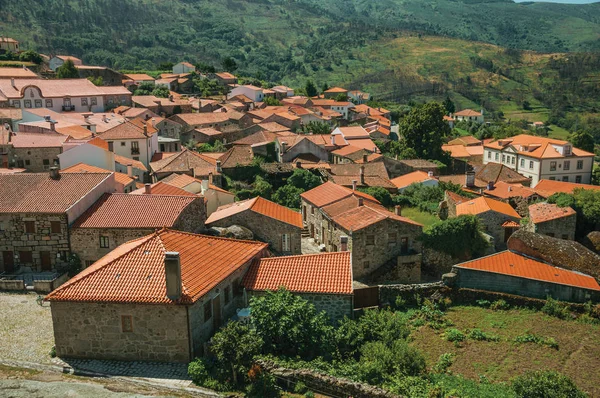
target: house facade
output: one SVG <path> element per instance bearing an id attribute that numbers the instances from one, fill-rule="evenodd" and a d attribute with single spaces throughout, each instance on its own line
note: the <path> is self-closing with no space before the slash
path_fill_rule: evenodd
<path id="1" fill-rule="evenodd" d="M 66 62 L 69 60 L 72 61 L 75 66 L 81 65 L 83 64 L 81 60 L 81 59 L 71 56 L 58 55 L 53 57 L 49 60 L 49 68 L 54 72 L 61 66 Z"/>
<path id="2" fill-rule="evenodd" d="M 196 70 L 195 66 L 188 62 L 181 62 L 175 65 L 174 65 L 172 70 L 173 74 L 185 74 L 193 72 Z"/>
<path id="3" fill-rule="evenodd" d="M 254 102 L 262 102 L 265 96 L 262 88 L 251 85 L 240 85 L 233 88 L 228 94 L 227 99 L 235 97 L 239 95 L 244 95 L 250 99 Z"/>
<path id="4" fill-rule="evenodd" d="M 100 137 L 108 143 L 109 150 L 116 155 L 132 159 L 141 162 L 147 169 L 154 154 L 159 151 L 158 138 L 158 130 L 152 125 L 140 119 L 136 119 L 128 121 L 101 134 Z"/>
<path id="5" fill-rule="evenodd" d="M 558 140 L 521 134 L 517 136 L 498 140 L 484 145 L 484 153 L 483 160 L 484 164 L 491 163 L 500 163 L 531 179 L 531 185 L 533 189 L 541 179 L 567 182 L 589 184 L 591 180 L 594 154 L 575 148 L 568 141 Z"/>
<path id="6" fill-rule="evenodd" d="M 575 211 L 570 207 L 559 207 L 555 204 L 543 203 L 537 203 L 529 206 L 529 221 L 525 228 L 527 231 L 567 240 L 574 240 L 575 236 L 577 215 Z"/>

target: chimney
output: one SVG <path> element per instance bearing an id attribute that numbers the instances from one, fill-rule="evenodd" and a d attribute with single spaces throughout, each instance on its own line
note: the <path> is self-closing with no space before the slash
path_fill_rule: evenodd
<path id="1" fill-rule="evenodd" d="M 340 251 L 343 252 L 348 251 L 348 236 L 341 236 L 340 239 Z"/>
<path id="2" fill-rule="evenodd" d="M 493 181 L 489 181 L 487 185 L 487 190 L 493 190 L 494 188 L 494 183 Z"/>
<path id="3" fill-rule="evenodd" d="M 512 186 L 509 185 L 508 187 L 508 191 L 511 192 L 512 190 Z"/>
<path id="4" fill-rule="evenodd" d="M 286 143 L 288 142 L 281 142 L 281 153 L 282 155 L 286 152 L 288 144 Z"/>
<path id="5" fill-rule="evenodd" d="M 108 122 L 107 116 L 105 115 L 102 116 L 102 121 L 106 123 Z"/>
<path id="6" fill-rule="evenodd" d="M 465 186 L 468 187 L 474 187 L 475 185 L 475 172 L 473 171 L 467 171 L 466 174 L 466 181 Z"/>
<path id="7" fill-rule="evenodd" d="M 221 173 L 222 169 L 221 166 L 221 162 L 222 161 L 218 160 L 216 162 L 216 171 L 217 173 Z"/>
<path id="8" fill-rule="evenodd" d="M 296 161 L 296 167 L 297 169 L 301 169 L 302 168 L 302 164 L 301 161 Z"/>
<path id="9" fill-rule="evenodd" d="M 208 184 L 211 185 L 213 184 L 213 174 L 214 173 L 210 172 L 208 174 Z"/>
<path id="10" fill-rule="evenodd" d="M 144 136 L 148 137 L 146 136 L 148 136 L 148 132 L 147 123 L 144 123 L 143 126 L 143 132 Z"/>
<path id="11" fill-rule="evenodd" d="M 434 174 L 431 170 L 430 172 L 429 170 L 428 175 L 429 178 L 433 178 Z"/>
<path id="12" fill-rule="evenodd" d="M 52 120 L 50 120 L 50 128 L 52 132 L 55 132 L 56 131 L 55 124 L 56 126 L 56 121 Z"/>
<path id="13" fill-rule="evenodd" d="M 363 163 L 367 163 L 368 161 L 368 156 L 370 155 L 366 154 L 363 154 Z"/>
<path id="14" fill-rule="evenodd" d="M 11 78 L 11 85 L 15 90 L 16 88 L 15 79 L 13 78 Z"/>
<path id="15" fill-rule="evenodd" d="M 152 189 L 151 184 L 147 183 L 144 186 L 145 190 L 144 193 L 147 194 L 151 194 Z"/>
<path id="16" fill-rule="evenodd" d="M 60 173 L 58 167 L 52 166 L 54 167 L 50 167 L 50 178 L 54 180 L 59 180 L 60 178 Z"/>
<path id="17" fill-rule="evenodd" d="M 357 190 L 357 180 L 352 180 L 352 190 L 355 191 Z"/>
<path id="18" fill-rule="evenodd" d="M 364 185 L 365 181 L 365 169 L 364 165 L 361 165 L 360 168 L 360 175 L 359 173 L 360 179 L 360 184 L 363 185 Z"/>
<path id="19" fill-rule="evenodd" d="M 133 168 L 131 164 L 128 164 L 127 167 L 127 175 L 130 177 L 134 176 L 133 175 Z"/>
<path id="20" fill-rule="evenodd" d="M 204 194 L 209 188 L 209 180 L 202 180 L 201 185 L 201 193 Z"/>
<path id="21" fill-rule="evenodd" d="M 361 197 L 359 197 L 358 200 L 358 206 L 360 207 L 364 205 L 364 199 Z"/>
<path id="22" fill-rule="evenodd" d="M 171 300 L 177 300 L 181 298 L 182 292 L 181 265 L 179 252 L 165 252 L 165 258 L 164 262 L 165 268 L 166 292 L 167 297 Z"/>
<path id="23" fill-rule="evenodd" d="M 331 141 L 331 145 L 335 145 L 335 136 L 333 135 L 330 136 Z"/>
<path id="24" fill-rule="evenodd" d="M 395 215 L 400 216 L 402 215 L 402 209 L 400 205 L 396 205 L 394 208 L 394 211 Z"/>

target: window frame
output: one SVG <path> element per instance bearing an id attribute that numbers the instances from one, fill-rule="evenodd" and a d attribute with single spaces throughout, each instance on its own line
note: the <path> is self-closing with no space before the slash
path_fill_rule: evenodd
<path id="1" fill-rule="evenodd" d="M 36 232 L 36 222 L 34 221 L 29 221 L 31 220 L 27 221 L 24 221 L 24 230 L 26 234 L 35 234 Z"/>
<path id="2" fill-rule="evenodd" d="M 555 161 L 550 161 L 550 171 L 556 171 L 557 167 L 557 162 Z"/>
<path id="3" fill-rule="evenodd" d="M 121 332 L 124 333 L 132 333 L 134 332 L 133 323 L 133 319 L 132 315 L 121 315 Z"/>
<path id="4" fill-rule="evenodd" d="M 577 162 L 576 169 L 579 170 L 583 170 L 584 162 L 583 160 L 577 160 Z"/>
<path id="5" fill-rule="evenodd" d="M 60 221 L 50 221 L 50 229 L 51 233 L 55 234 L 59 234 L 62 233 L 62 226 Z"/>
<path id="6" fill-rule="evenodd" d="M 203 318 L 205 323 L 211 320 L 213 315 L 212 306 L 212 298 L 205 303 L 203 305 Z"/>
<path id="7" fill-rule="evenodd" d="M 367 234 L 365 238 L 365 245 L 368 246 L 374 246 L 375 244 L 375 234 Z"/>
<path id="8" fill-rule="evenodd" d="M 110 248 L 110 241 L 109 236 L 104 235 L 100 235 L 99 238 L 100 249 L 101 248 L 106 249 Z"/>
<path id="9" fill-rule="evenodd" d="M 570 170 L 570 160 L 565 160 L 563 164 L 563 170 Z"/>

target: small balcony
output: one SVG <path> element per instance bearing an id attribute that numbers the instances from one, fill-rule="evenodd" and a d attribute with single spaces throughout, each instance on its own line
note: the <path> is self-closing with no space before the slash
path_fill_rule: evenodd
<path id="1" fill-rule="evenodd" d="M 62 107 L 62 111 L 75 111 L 75 106 L 73 105 L 63 105 Z"/>
<path id="2" fill-rule="evenodd" d="M 139 148 L 131 148 L 131 154 L 134 155 L 139 155 L 140 153 L 140 152 Z"/>

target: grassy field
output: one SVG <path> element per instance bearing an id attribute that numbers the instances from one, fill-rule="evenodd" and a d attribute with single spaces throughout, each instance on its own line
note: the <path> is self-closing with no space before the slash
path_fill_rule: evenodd
<path id="1" fill-rule="evenodd" d="M 415 221 L 424 225 L 424 230 L 428 229 L 436 222 L 440 221 L 438 217 L 429 213 L 423 212 L 416 208 L 402 208 L 402 215 L 414 221 Z"/>
<path id="2" fill-rule="evenodd" d="M 454 306 L 447 311 L 447 316 L 455 325 L 450 327 L 466 332 L 475 328 L 498 336 L 500 341 L 477 341 L 468 338 L 460 343 L 453 343 L 443 338 L 444 330 L 435 330 L 427 326 L 423 326 L 412 332 L 413 344 L 421 350 L 426 357 L 429 365 L 435 364 L 443 353 L 451 353 L 455 355 L 454 364 L 448 369 L 454 374 L 460 375 L 472 380 L 486 379 L 492 382 L 507 382 L 512 378 L 529 370 L 550 369 L 558 371 L 572 378 L 578 386 L 592 396 L 600 396 L 600 386 L 598 382 L 598 370 L 600 366 L 600 326 L 581 323 L 577 321 L 557 319 L 536 311 L 520 309 L 512 309 L 504 311 L 495 311 L 485 308 L 470 306 Z M 515 338 L 527 334 L 533 334 L 543 338 L 553 338 L 558 344 L 557 348 L 535 343 L 516 343 Z"/>

